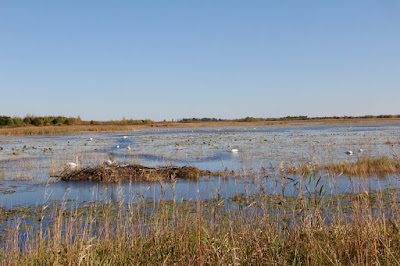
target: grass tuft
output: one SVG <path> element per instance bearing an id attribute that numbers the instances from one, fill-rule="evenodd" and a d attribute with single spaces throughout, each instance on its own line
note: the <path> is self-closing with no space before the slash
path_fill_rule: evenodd
<path id="1" fill-rule="evenodd" d="M 364 156 L 358 158 L 356 162 L 344 162 L 336 164 L 330 164 L 324 165 L 319 168 L 327 171 L 350 176 L 387 176 L 385 175 L 400 173 L 400 159 L 396 158 L 390 158 L 386 156 L 376 157 L 368 157 Z"/>

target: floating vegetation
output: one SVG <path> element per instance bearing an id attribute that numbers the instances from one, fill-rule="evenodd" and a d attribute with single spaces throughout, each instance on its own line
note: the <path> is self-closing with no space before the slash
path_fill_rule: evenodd
<path id="1" fill-rule="evenodd" d="M 68 181 L 87 180 L 107 183 L 111 183 L 127 181 L 171 181 L 177 179 L 187 179 L 196 180 L 201 176 L 217 175 L 218 174 L 213 172 L 200 170 L 196 167 L 184 166 L 180 167 L 178 166 L 156 167 L 147 167 L 136 164 L 134 165 L 118 166 L 100 166 L 85 168 L 80 170 L 66 171 L 61 174 L 61 179 L 64 181 Z"/>

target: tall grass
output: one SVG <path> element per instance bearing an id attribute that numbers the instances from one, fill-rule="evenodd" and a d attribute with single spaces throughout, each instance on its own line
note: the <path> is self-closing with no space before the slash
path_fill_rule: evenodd
<path id="1" fill-rule="evenodd" d="M 52 265 L 57 264 L 70 265 L 91 264 L 114 265 L 171 264 L 184 265 L 228 265 L 253 265 L 282 265 L 291 264 L 322 265 L 377 264 L 390 265 L 399 264 L 400 252 L 400 215 L 397 192 L 386 191 L 373 194 L 352 195 L 347 198 L 328 197 L 323 199 L 322 204 L 316 204 L 313 197 L 306 197 L 304 192 L 295 196 L 269 195 L 265 194 L 237 196 L 233 199 L 221 199 L 180 201 L 176 199 L 169 201 L 161 199 L 157 203 L 145 199 L 138 194 L 132 194 L 128 203 L 124 203 L 122 195 L 118 195 L 119 201 L 115 202 L 107 200 L 102 203 L 93 203 L 70 208 L 65 200 L 51 207 L 44 205 L 41 212 L 40 229 L 29 231 L 21 231 L 22 225 L 20 218 L 16 221 L 0 252 L 0 264 L 5 265 Z"/>

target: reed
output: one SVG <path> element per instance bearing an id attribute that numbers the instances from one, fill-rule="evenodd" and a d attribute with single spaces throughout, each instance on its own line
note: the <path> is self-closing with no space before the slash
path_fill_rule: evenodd
<path id="1" fill-rule="evenodd" d="M 23 233 L 21 219 L 16 219 L 11 230 L 0 251 L 0 264 L 5 265 L 49 265 L 60 264 L 77 265 L 81 264 L 124 265 L 160 264 L 195 265 L 211 264 L 216 265 L 226 264 L 267 265 L 273 264 L 340 265 L 356 264 L 360 265 L 375 264 L 388 265 L 399 264 L 400 250 L 400 216 L 397 192 L 389 190 L 369 194 L 365 193 L 336 197 L 324 198 L 321 204 L 315 204 L 314 198 L 302 195 L 292 196 L 273 196 L 265 194 L 249 195 L 239 195 L 233 199 L 214 199 L 203 201 L 160 200 L 156 203 L 134 194 L 127 204 L 119 194 L 119 201 L 114 202 L 110 200 L 71 207 L 65 199 L 57 204 L 42 205 L 40 230 Z M 21 237 L 25 240 L 21 244 Z"/>

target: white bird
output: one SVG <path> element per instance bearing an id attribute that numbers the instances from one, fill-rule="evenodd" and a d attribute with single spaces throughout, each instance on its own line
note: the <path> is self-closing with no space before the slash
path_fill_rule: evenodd
<path id="1" fill-rule="evenodd" d="M 116 148 L 119 149 L 119 145 L 116 145 Z"/>
<path id="2" fill-rule="evenodd" d="M 114 160 L 109 160 L 111 159 L 107 160 L 104 162 L 104 164 L 109 166 L 116 165 L 116 161 Z"/>
<path id="3" fill-rule="evenodd" d="M 231 149 L 232 154 L 233 153 L 236 153 L 240 150 L 236 149 Z"/>
<path id="4" fill-rule="evenodd" d="M 121 137 L 124 139 L 125 139 L 129 138 L 126 136 Z"/>
<path id="5" fill-rule="evenodd" d="M 363 153 L 364 151 L 364 149 L 360 148 L 359 151 L 359 153 Z"/>
<path id="6" fill-rule="evenodd" d="M 92 141 L 94 139 L 91 137 L 87 140 Z"/>
<path id="7" fill-rule="evenodd" d="M 353 151 L 349 150 L 345 152 L 347 155 L 352 155 L 353 153 Z"/>
<path id="8" fill-rule="evenodd" d="M 79 169 L 79 167 L 78 156 L 75 157 L 75 162 L 70 162 L 65 165 L 64 170 L 69 171 L 73 171 Z"/>
<path id="9" fill-rule="evenodd" d="M 125 148 L 128 150 L 130 150 L 131 149 L 130 144 Z"/>

